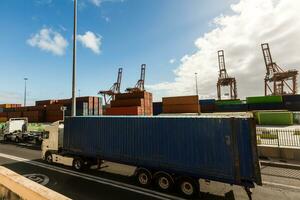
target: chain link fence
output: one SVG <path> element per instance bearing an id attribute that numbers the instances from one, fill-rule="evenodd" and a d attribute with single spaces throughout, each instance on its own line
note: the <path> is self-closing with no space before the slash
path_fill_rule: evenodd
<path id="1" fill-rule="evenodd" d="M 257 144 L 260 145 L 266 145 L 282 147 L 299 147 L 300 149 L 300 129 L 292 129 L 272 128 L 257 128 Z"/>

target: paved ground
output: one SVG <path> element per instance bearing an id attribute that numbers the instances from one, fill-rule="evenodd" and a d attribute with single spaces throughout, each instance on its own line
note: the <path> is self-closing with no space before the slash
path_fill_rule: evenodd
<path id="1" fill-rule="evenodd" d="M 75 172 L 66 167 L 49 165 L 44 163 L 40 160 L 40 151 L 35 148 L 27 146 L 18 146 L 11 144 L 0 143 L 0 164 L 16 172 L 32 179 L 48 187 L 73 199 L 155 199 L 181 199 L 176 193 L 168 194 L 163 194 L 154 190 L 149 190 L 138 187 L 130 176 L 135 168 L 122 165 L 118 165 L 111 163 L 106 163 L 107 167 L 103 168 L 100 172 L 96 170 L 90 170 L 84 173 Z M 253 199 L 262 200 L 270 199 L 273 200 L 289 200 L 300 199 L 300 170 L 296 169 L 286 169 L 272 166 L 262 166 L 262 174 L 263 180 L 266 184 L 262 187 L 256 187 L 253 191 Z M 208 184 L 201 180 L 201 199 L 222 200 L 244 200 L 248 199 L 243 188 L 236 186 L 230 186 L 225 184 L 213 182 Z M 114 172 L 122 175 L 107 173 Z"/>

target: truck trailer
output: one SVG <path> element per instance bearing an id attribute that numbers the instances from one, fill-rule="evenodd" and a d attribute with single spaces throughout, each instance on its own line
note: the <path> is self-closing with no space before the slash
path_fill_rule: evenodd
<path id="1" fill-rule="evenodd" d="M 103 116 L 101 117 L 66 117 L 64 122 L 56 122 L 46 128 L 42 148 L 43 159 L 49 163 L 58 163 L 74 167 L 75 170 L 81 170 L 100 163 L 104 160 L 129 165 L 136 167 L 135 174 L 137 181 L 142 187 L 156 186 L 161 190 L 167 192 L 175 188 L 184 195 L 188 197 L 196 195 L 199 191 L 199 179 L 210 181 L 217 181 L 233 185 L 243 186 L 250 197 L 252 188 L 262 184 L 256 142 L 256 129 L 253 117 L 245 116 L 205 116 L 158 116 L 154 117 L 138 116 L 130 117 L 126 116 Z"/>

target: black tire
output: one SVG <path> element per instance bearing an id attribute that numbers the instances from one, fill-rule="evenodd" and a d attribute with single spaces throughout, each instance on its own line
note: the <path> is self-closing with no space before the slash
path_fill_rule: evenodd
<path id="1" fill-rule="evenodd" d="M 15 139 L 15 143 L 19 143 L 20 141 L 19 137 L 16 137 Z"/>
<path id="2" fill-rule="evenodd" d="M 178 181 L 178 188 L 180 192 L 183 196 L 187 198 L 191 198 L 196 196 L 199 195 L 199 185 L 198 181 L 195 180 L 191 178 L 185 177 L 184 178 L 180 178 Z"/>
<path id="3" fill-rule="evenodd" d="M 73 163 L 73 168 L 77 171 L 82 171 L 84 168 L 84 161 L 80 158 L 74 158 Z"/>
<path id="4" fill-rule="evenodd" d="M 136 178 L 139 185 L 143 187 L 149 187 L 151 185 L 152 181 L 152 175 L 150 171 L 146 169 L 142 168 L 138 168 L 140 169 L 137 169 L 135 175 L 136 173 Z"/>
<path id="5" fill-rule="evenodd" d="M 45 161 L 50 164 L 54 163 L 53 162 L 53 158 L 51 153 L 49 152 L 47 152 L 45 156 Z"/>
<path id="6" fill-rule="evenodd" d="M 168 192 L 172 190 L 174 186 L 174 180 L 172 176 L 167 173 L 163 172 L 160 172 L 155 175 L 155 184 L 158 189 L 165 192 Z"/>

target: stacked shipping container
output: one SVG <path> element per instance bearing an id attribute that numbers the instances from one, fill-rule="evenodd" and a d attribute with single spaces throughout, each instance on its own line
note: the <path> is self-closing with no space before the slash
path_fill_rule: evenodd
<path id="1" fill-rule="evenodd" d="M 246 100 L 248 105 L 248 109 L 249 111 L 256 110 L 281 110 L 285 108 L 283 103 L 283 99 L 282 96 L 260 96 L 256 97 L 247 97 Z"/>
<path id="2" fill-rule="evenodd" d="M 197 96 L 179 96 L 177 97 L 164 97 L 163 100 L 163 113 L 200 113 L 199 97 Z"/>
<path id="3" fill-rule="evenodd" d="M 153 107 L 152 100 L 153 98 L 151 93 L 144 91 L 134 91 L 136 92 L 118 94 L 115 96 L 115 100 L 111 101 L 110 107 L 106 108 L 105 115 L 144 115 L 149 116 L 153 115 Z"/>
<path id="4" fill-rule="evenodd" d="M 300 95 L 285 95 L 287 96 L 283 96 L 283 100 L 285 108 L 291 111 L 300 111 Z"/>
<path id="5" fill-rule="evenodd" d="M 54 122 L 59 120 L 63 120 L 64 114 L 61 108 L 63 106 L 67 108 L 65 112 L 66 117 L 71 115 L 71 103 L 72 103 L 71 99 L 62 99 L 60 100 L 50 100 L 36 101 L 36 106 L 18 107 L 6 106 L 3 113 L 0 112 L 0 121 L 6 121 L 11 118 L 27 117 L 29 122 L 35 123 L 46 122 Z M 77 99 L 76 114 L 79 116 L 98 115 L 102 115 L 102 99 L 98 97 L 79 97 Z M 11 104 L 4 104 L 7 105 L 13 105 Z"/>
<path id="6" fill-rule="evenodd" d="M 203 100 L 199 100 L 199 102 L 202 114 L 203 113 L 211 113 L 215 112 L 216 108 L 215 99 L 201 99 Z"/>

